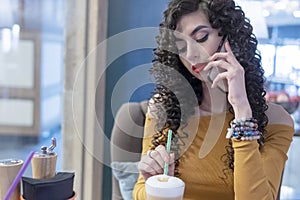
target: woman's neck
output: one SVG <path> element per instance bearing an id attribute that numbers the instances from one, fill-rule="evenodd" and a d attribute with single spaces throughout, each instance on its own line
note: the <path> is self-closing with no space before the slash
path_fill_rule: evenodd
<path id="1" fill-rule="evenodd" d="M 200 116 L 206 115 L 219 114 L 224 112 L 228 110 L 228 102 L 226 93 L 223 92 L 216 88 L 211 88 L 211 84 L 208 84 L 204 82 L 202 82 L 203 99 L 201 104 L 198 109 L 199 110 L 198 112 Z"/>

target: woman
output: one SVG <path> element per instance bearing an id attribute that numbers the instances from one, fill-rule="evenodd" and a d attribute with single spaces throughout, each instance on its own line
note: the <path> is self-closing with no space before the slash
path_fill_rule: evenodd
<path id="1" fill-rule="evenodd" d="M 133 192 L 133 199 L 145 199 L 145 181 L 151 176 L 163 173 L 164 162 L 169 162 L 169 174 L 180 177 L 186 183 L 184 199 L 229 199 L 249 200 L 258 199 L 276 199 L 281 177 L 294 131 L 292 119 L 282 107 L 266 102 L 265 97 L 263 70 L 261 66 L 261 58 L 257 51 L 257 40 L 252 31 L 252 27 L 240 7 L 236 6 L 233 0 L 173 0 L 169 4 L 167 9 L 164 13 L 164 21 L 160 25 L 160 34 L 157 39 L 158 46 L 155 50 L 155 57 L 151 71 L 155 78 L 157 83 L 153 97 L 149 102 L 149 111 L 147 115 L 143 143 L 143 155 L 139 165 L 140 175 Z M 169 156 L 166 150 L 167 133 L 169 129 L 173 131 L 172 144 L 172 152 Z M 189 84 L 192 90 L 188 89 Z"/>

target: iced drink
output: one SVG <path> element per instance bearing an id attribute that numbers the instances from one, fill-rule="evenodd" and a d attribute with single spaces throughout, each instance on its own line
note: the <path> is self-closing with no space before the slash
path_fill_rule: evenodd
<path id="1" fill-rule="evenodd" d="M 185 184 L 182 180 L 176 177 L 163 175 L 157 175 L 151 177 L 147 179 L 146 184 L 146 200 L 182 200 L 184 192 Z"/>

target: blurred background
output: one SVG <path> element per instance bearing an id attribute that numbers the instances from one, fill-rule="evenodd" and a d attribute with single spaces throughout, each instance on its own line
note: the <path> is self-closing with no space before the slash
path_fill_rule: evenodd
<path id="1" fill-rule="evenodd" d="M 41 146 L 50 146 L 52 137 L 57 138 L 57 146 L 55 150 L 58 154 L 57 171 L 76 171 L 76 180 L 75 187 L 79 199 L 111 199 L 111 183 L 110 154 L 109 150 L 111 130 L 114 122 L 114 117 L 119 107 L 127 101 L 140 101 L 149 99 L 154 84 L 148 72 L 153 56 L 153 47 L 155 47 L 155 37 L 158 33 L 157 27 L 162 19 L 162 12 L 166 8 L 167 0 L 152 1 L 140 0 L 129 0 L 123 1 L 111 0 L 1 0 L 0 9 L 0 159 L 13 158 L 25 159 L 31 150 L 39 151 Z M 300 87 L 300 0 L 240 0 L 236 3 L 242 7 L 254 28 L 254 32 L 259 40 L 259 47 L 262 57 L 262 62 L 267 80 L 267 100 L 280 104 L 292 115 L 296 125 L 296 131 L 285 169 L 281 191 L 281 199 L 300 199 L 300 174 L 296 166 L 300 165 L 300 160 L 297 156 L 300 151 L 299 131 L 300 115 L 299 103 Z M 31 176 L 30 167 L 24 175 Z"/>

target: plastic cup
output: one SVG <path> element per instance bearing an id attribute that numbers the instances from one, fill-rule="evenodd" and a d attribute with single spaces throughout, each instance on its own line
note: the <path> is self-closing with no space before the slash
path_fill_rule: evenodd
<path id="1" fill-rule="evenodd" d="M 185 183 L 180 179 L 176 177 L 164 175 L 156 175 L 147 179 L 146 184 L 146 200 L 182 200 L 184 195 Z"/>

